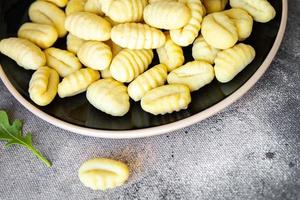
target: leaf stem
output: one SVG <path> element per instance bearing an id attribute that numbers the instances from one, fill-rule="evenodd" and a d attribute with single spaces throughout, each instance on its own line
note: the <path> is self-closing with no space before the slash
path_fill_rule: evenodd
<path id="1" fill-rule="evenodd" d="M 32 147 L 28 146 L 25 146 L 31 151 L 32 151 L 33 154 L 45 164 L 46 164 L 47 167 L 51 167 L 52 165 L 52 163 L 48 160 L 36 149 Z"/>

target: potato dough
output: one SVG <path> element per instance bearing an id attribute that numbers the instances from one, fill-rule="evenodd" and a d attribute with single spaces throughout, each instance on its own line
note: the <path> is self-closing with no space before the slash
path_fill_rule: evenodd
<path id="1" fill-rule="evenodd" d="M 123 185 L 128 178 L 129 176 L 129 170 L 128 166 L 121 162 L 105 158 L 94 158 L 96 159 L 89 160 L 82 164 L 79 170 L 78 175 L 80 180 L 85 186 L 90 188 L 94 190 L 105 190 L 114 188 Z"/>
<path id="2" fill-rule="evenodd" d="M 18 37 L 26 39 L 34 43 L 43 49 L 51 47 L 54 44 L 58 38 L 58 34 L 55 28 L 51 25 L 34 23 L 26 23 L 22 25 L 18 31 Z"/>
<path id="3" fill-rule="evenodd" d="M 105 14 L 102 12 L 101 3 L 102 3 L 101 0 L 87 0 L 87 1 L 84 7 L 84 11 L 93 13 L 98 15 L 102 16 Z"/>
<path id="4" fill-rule="evenodd" d="M 77 53 L 82 45 L 84 45 L 82 44 L 86 42 L 86 41 L 73 35 L 70 32 L 67 37 L 67 47 L 68 51 L 72 52 L 76 54 L 77 54 Z"/>
<path id="5" fill-rule="evenodd" d="M 165 85 L 151 90 L 145 94 L 141 100 L 141 105 L 143 110 L 150 113 L 154 115 L 170 113 L 184 109 L 187 109 L 188 106 L 191 101 L 191 97 L 189 89 L 187 86 L 178 84 L 173 84 L 175 85 Z"/>
<path id="6" fill-rule="evenodd" d="M 149 25 L 137 23 L 124 23 L 126 24 L 121 24 L 113 27 L 111 33 L 111 38 L 113 42 L 124 48 L 135 49 L 152 49 L 159 48 L 163 46 L 165 42 L 165 36 L 162 31 L 159 30 L 155 28 L 150 27 Z"/>
<path id="7" fill-rule="evenodd" d="M 61 77 L 65 77 L 80 69 L 82 66 L 82 65 L 79 60 L 74 53 L 56 48 L 50 48 L 45 50 L 45 54 L 47 59 L 47 65 L 52 68 L 56 70 Z"/>
<path id="8" fill-rule="evenodd" d="M 51 103 L 55 97 L 56 96 L 59 82 L 59 76 L 57 72 L 55 70 L 48 67 L 41 67 L 36 71 L 34 72 L 30 81 L 29 86 L 29 93 L 30 97 L 37 105 L 41 106 L 45 106 Z"/>
<path id="9" fill-rule="evenodd" d="M 255 52 L 254 48 L 249 45 L 243 44 L 241 43 L 236 45 L 232 48 L 222 51 L 219 52 L 215 60 L 215 66 L 214 68 L 216 77 L 219 82 L 225 83 L 230 81 L 249 64 L 252 62 L 255 56 Z"/>
<path id="10" fill-rule="evenodd" d="M 209 45 L 204 39 L 202 35 L 201 35 L 194 41 L 192 49 L 192 55 L 195 60 L 200 60 L 205 61 L 211 64 L 214 64 L 214 61 L 216 57 L 218 52 L 219 52 L 219 49 L 217 49 Z"/>
<path id="11" fill-rule="evenodd" d="M 214 77 L 214 69 L 212 65 L 204 61 L 194 61 L 186 64 L 176 69 L 169 74 L 167 78 L 169 84 L 183 84 L 189 87 L 190 91 L 194 91 L 199 90 L 199 89 L 213 81 Z"/>
<path id="12" fill-rule="evenodd" d="M 86 12 L 77 12 L 67 16 L 67 18 L 65 24 L 66 29 L 71 33 L 76 36 L 82 39 L 87 40 L 105 41 L 110 39 L 111 26 L 109 22 L 103 18 L 94 14 Z"/>
<path id="13" fill-rule="evenodd" d="M 58 93 L 61 98 L 70 97 L 70 96 L 74 96 L 83 92 L 87 89 L 89 85 L 96 81 L 100 78 L 100 76 L 99 72 L 89 68 L 85 68 L 77 71 L 65 77 L 62 81 L 58 86 Z"/>
<path id="14" fill-rule="evenodd" d="M 110 47 L 106 44 L 102 42 L 94 41 L 86 41 L 79 50 L 78 53 L 78 57 L 81 62 L 86 66 L 87 66 L 95 70 L 102 70 L 108 68 L 111 62 L 112 58 L 112 53 Z"/>
<path id="15" fill-rule="evenodd" d="M 34 1 L 36 2 L 32 3 L 28 11 L 29 17 L 32 22 L 44 24 L 53 25 L 56 29 L 58 33 L 59 37 L 64 37 L 67 33 L 67 32 L 64 25 L 66 17 L 64 11 L 63 11 L 59 8 L 53 4 L 45 1 Z"/>
<path id="16" fill-rule="evenodd" d="M 129 84 L 128 89 L 129 96 L 135 101 L 139 101 L 145 94 L 147 92 L 153 89 L 163 85 L 166 81 L 167 77 L 167 66 L 163 64 L 160 64 L 153 67 L 147 71 L 137 77 L 134 81 Z"/>
<path id="17" fill-rule="evenodd" d="M 210 13 L 222 11 L 224 10 L 228 2 L 228 0 L 203 0 L 203 3 L 205 6 L 207 13 Z"/>
<path id="18" fill-rule="evenodd" d="M 129 97 L 127 91 L 127 87 L 123 85 L 123 84 L 119 82 L 109 78 L 110 79 L 102 79 L 90 85 L 87 90 L 87 94 L 86 95 L 89 102 L 95 107 L 103 112 L 113 116 L 123 116 L 129 111 L 130 107 Z"/>
<path id="19" fill-rule="evenodd" d="M 68 1 L 69 0 L 43 0 L 46 1 L 53 3 L 58 6 L 61 7 L 65 7 L 67 5 Z"/>
<path id="20" fill-rule="evenodd" d="M 121 82 L 130 82 L 139 75 L 143 73 L 148 67 L 152 61 L 153 57 L 153 53 L 152 50 L 137 50 L 123 49 L 118 55 L 114 57 L 111 64 L 110 69 L 113 78 Z"/>
<path id="21" fill-rule="evenodd" d="M 230 3 L 231 7 L 236 8 L 240 8 L 247 11 L 254 19 L 254 20 L 258 22 L 265 23 L 270 21 L 276 16 L 276 12 L 272 5 L 266 0 L 230 0 Z"/>
<path id="22" fill-rule="evenodd" d="M 65 10 L 67 16 L 73 13 L 77 12 L 81 12 L 85 10 L 86 0 L 70 0 L 67 5 L 67 6 Z"/>
<path id="23" fill-rule="evenodd" d="M 203 21 L 202 26 L 201 32 L 204 38 L 208 44 L 216 48 L 221 49 L 226 49 L 230 48 L 234 46 L 238 40 L 238 32 L 234 22 L 224 13 L 222 12 L 216 12 L 218 13 L 213 13 L 206 16 Z"/>
<path id="24" fill-rule="evenodd" d="M 5 39 L 1 40 L 0 45 L 0 52 L 5 55 L 14 60 L 20 66 L 28 70 L 35 70 L 45 65 L 46 63 L 46 59 L 45 55 L 40 48 L 28 40 L 19 38 L 7 38 L 9 39 Z"/>

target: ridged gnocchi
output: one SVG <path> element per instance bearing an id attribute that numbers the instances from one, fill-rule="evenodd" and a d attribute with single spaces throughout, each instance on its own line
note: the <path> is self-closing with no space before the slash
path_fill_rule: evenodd
<path id="1" fill-rule="evenodd" d="M 112 53 L 110 47 L 106 44 L 102 42 L 96 41 L 87 41 L 82 45 L 77 54 L 79 59 L 84 65 L 89 67 L 95 70 L 102 70 L 108 68 L 111 62 L 112 58 Z"/>
<path id="2" fill-rule="evenodd" d="M 110 39 L 111 25 L 108 21 L 103 18 L 92 13 L 86 12 L 77 12 L 67 16 L 65 23 L 65 26 L 68 31 L 72 34 L 82 39 L 87 40 L 105 41 Z"/>
<path id="3" fill-rule="evenodd" d="M 130 82 L 135 78 L 146 70 L 152 61 L 154 55 L 153 54 L 152 50 L 137 50 L 123 49 L 125 50 L 120 51 L 118 55 L 116 55 L 112 61 L 110 68 L 110 71 L 112 75 L 112 77 L 118 81 L 123 82 Z"/>
<path id="4" fill-rule="evenodd" d="M 34 1 L 36 2 L 32 3 L 30 7 L 28 12 L 30 20 L 33 22 L 38 23 L 51 25 L 55 27 L 58 33 L 59 37 L 64 37 L 67 33 L 66 29 L 64 23 L 65 25 L 66 16 L 63 10 L 62 10 L 53 4 L 45 1 Z"/>
<path id="5" fill-rule="evenodd" d="M 56 41 L 58 38 L 58 34 L 55 28 L 51 25 L 44 24 L 30 23 L 26 23 L 22 25 L 18 31 L 18 37 L 21 38 L 27 39 L 40 47 L 44 49 L 47 48 L 51 47 Z"/>
<path id="6" fill-rule="evenodd" d="M 65 12 L 67 16 L 73 13 L 77 12 L 81 12 L 85 10 L 86 0 L 70 0 L 67 5 L 65 11 Z"/>
<path id="7" fill-rule="evenodd" d="M 205 61 L 211 64 L 214 64 L 214 61 L 216 57 L 218 52 L 219 52 L 219 49 L 217 49 L 209 45 L 205 40 L 201 34 L 194 42 L 193 44 L 192 51 L 192 55 L 195 60 L 200 60 Z"/>
<path id="8" fill-rule="evenodd" d="M 113 116 L 123 116 L 129 111 L 130 107 L 129 97 L 127 91 L 127 87 L 121 83 L 110 78 L 108 79 L 102 79 L 92 84 L 88 87 L 86 95 L 89 102 L 95 107 L 103 112 Z"/>
<path id="9" fill-rule="evenodd" d="M 46 1 L 50 2 L 58 6 L 59 7 L 65 7 L 67 5 L 68 1 L 69 0 L 43 0 Z"/>
<path id="10" fill-rule="evenodd" d="M 147 4 L 147 0 L 103 0 L 102 3 L 102 11 L 109 17 L 114 21 L 119 23 L 134 22 L 140 22 L 143 18 L 143 13 L 144 9 Z"/>
<path id="11" fill-rule="evenodd" d="M 126 23 L 124 24 L 120 24 L 113 27 L 111 33 L 111 38 L 113 42 L 124 48 L 135 49 L 154 49 L 162 47 L 164 44 L 166 39 L 164 33 L 160 30 L 153 28 L 146 24 L 136 23 Z"/>
<path id="12" fill-rule="evenodd" d="M 88 68 L 83 68 L 65 77 L 62 81 L 58 86 L 58 95 L 62 98 L 73 96 L 74 96 L 83 92 L 85 92 L 89 85 L 96 81 L 100 78 L 100 75 L 98 71 Z"/>
<path id="13" fill-rule="evenodd" d="M 87 0 L 84 7 L 84 11 L 93 13 L 101 16 L 105 14 L 102 11 L 102 4 L 101 6 L 102 1 L 100 0 Z"/>
<path id="14" fill-rule="evenodd" d="M 187 109 L 187 108 L 191 101 L 191 96 L 189 88 L 187 86 L 179 84 L 174 84 L 172 85 L 165 85 L 151 90 L 144 95 L 141 100 L 141 105 L 143 110 L 152 114 L 155 115 L 170 113 L 174 112 L 175 111 L 179 111 L 183 109 Z"/>
<path id="15" fill-rule="evenodd" d="M 153 67 L 147 71 L 137 77 L 134 81 L 129 84 L 128 89 L 128 93 L 131 98 L 135 101 L 139 101 L 145 94 L 147 92 L 153 89 L 163 85 L 166 81 L 167 77 L 167 66 L 163 64 L 160 64 Z"/>
<path id="16" fill-rule="evenodd" d="M 127 165 L 119 161 L 117 161 L 105 158 L 94 158 L 96 159 L 89 160 L 83 163 L 79 169 L 78 175 L 80 180 L 85 186 L 90 188 L 94 190 L 105 190 L 114 188 L 122 185 L 125 183 L 129 176 L 129 169 Z"/>
<path id="17" fill-rule="evenodd" d="M 168 33 L 166 33 L 166 41 L 163 47 L 157 49 L 157 55 L 158 53 L 160 63 L 164 64 L 166 65 L 169 72 L 175 69 L 183 64 L 185 60 L 183 52 L 182 47 L 173 42 L 173 41 Z"/>
<path id="18" fill-rule="evenodd" d="M 168 75 L 167 80 L 169 84 L 183 84 L 189 87 L 190 91 L 195 91 L 212 82 L 215 76 L 214 73 L 214 69 L 212 65 L 204 61 L 192 61 L 194 62 L 189 62 L 186 64 L 174 70 Z"/>
<path id="19" fill-rule="evenodd" d="M 31 70 L 35 70 L 45 65 L 46 63 L 46 59 L 45 55 L 40 48 L 33 43 L 28 40 L 20 38 L 12 38 L 14 37 L 6 39 L 1 40 L 0 45 L 0 52 L 5 55 L 12 59 L 20 66 L 26 69 Z"/>
<path id="20" fill-rule="evenodd" d="M 203 17 L 204 13 L 201 1 L 197 0 L 180 0 L 178 1 L 184 3 L 190 8 L 191 12 L 191 17 L 189 21 L 183 28 L 179 29 L 172 30 L 170 31 L 170 35 L 173 41 L 177 44 L 181 46 L 187 46 L 193 43 L 193 42 L 198 35 L 201 28 L 201 24 Z"/>
<path id="21" fill-rule="evenodd" d="M 82 45 L 84 45 L 82 44 L 86 42 L 86 41 L 82 39 L 77 37 L 78 36 L 75 36 L 70 33 L 69 33 L 67 37 L 67 47 L 68 51 L 72 52 L 76 54 L 77 54 L 77 53 Z"/>
<path id="22" fill-rule="evenodd" d="M 58 87 L 59 81 L 59 76 L 57 72 L 55 70 L 48 67 L 41 67 L 36 71 L 34 72 L 30 81 L 29 86 L 29 93 L 30 97 L 37 105 L 41 106 L 45 106 L 51 103 L 57 94 Z"/>
<path id="23" fill-rule="evenodd" d="M 240 43 L 229 49 L 224 50 L 219 52 L 215 60 L 215 66 L 214 68 L 216 77 L 219 82 L 225 83 L 230 81 L 249 64 L 252 62 L 255 56 L 255 52 L 254 48 L 249 45 L 244 44 Z"/>
<path id="24" fill-rule="evenodd" d="M 255 21 L 259 22 L 264 23 L 271 21 L 276 15 L 276 12 L 272 5 L 266 0 L 230 0 L 230 3 L 231 7 L 236 8 L 240 8 L 245 10 L 253 17 Z"/>
<path id="25" fill-rule="evenodd" d="M 179 29 L 186 25 L 189 21 L 191 17 L 191 11 L 184 3 L 175 1 L 161 1 L 150 4 L 145 7 L 144 14 L 144 21 L 151 26 L 157 28 L 169 30 L 175 29 Z"/>
<path id="26" fill-rule="evenodd" d="M 201 33 L 207 43 L 212 46 L 219 49 L 227 49 L 232 47 L 237 43 L 238 39 L 238 32 L 234 22 L 224 13 L 222 12 L 216 12 L 218 13 L 213 13 L 208 15 L 203 19 Z"/>
<path id="27" fill-rule="evenodd" d="M 82 66 L 82 65 L 79 60 L 74 53 L 56 48 L 49 48 L 44 51 L 47 59 L 47 66 L 48 66 L 56 70 L 61 77 L 65 77 L 80 69 Z"/>
<path id="28" fill-rule="evenodd" d="M 203 3 L 206 9 L 207 13 L 210 13 L 222 11 L 224 10 L 228 2 L 228 0 L 203 0 Z"/>

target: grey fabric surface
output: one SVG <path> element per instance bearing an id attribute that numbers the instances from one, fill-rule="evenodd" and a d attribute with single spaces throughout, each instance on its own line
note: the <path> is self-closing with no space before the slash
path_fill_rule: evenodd
<path id="1" fill-rule="evenodd" d="M 291 0 L 288 29 L 284 42 L 276 58 L 263 78 L 257 83 L 255 87 L 240 100 L 220 113 L 204 121 L 185 129 L 157 137 L 129 140 L 114 140 L 91 138 L 78 135 L 59 129 L 36 117 L 20 105 L 9 93 L 0 81 L 0 109 L 8 110 L 11 117 L 23 119 L 25 123 L 25 131 L 33 132 L 33 141 L 37 148 L 53 162 L 53 167 L 49 169 L 40 162 L 29 152 L 23 148 L 12 147 L 6 150 L 0 142 L 0 200 L 27 200 L 90 199 L 147 199 L 151 200 L 164 199 L 300 199 L 300 111 L 299 96 L 300 78 L 299 74 L 300 52 L 300 41 L 299 0 Z M 110 157 L 128 162 L 132 173 L 128 183 L 122 187 L 105 192 L 91 190 L 82 186 L 77 176 L 77 171 L 81 163 L 93 157 Z"/>

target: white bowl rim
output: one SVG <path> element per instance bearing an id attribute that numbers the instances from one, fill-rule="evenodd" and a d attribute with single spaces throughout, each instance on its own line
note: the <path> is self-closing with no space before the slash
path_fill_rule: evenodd
<path id="1" fill-rule="evenodd" d="M 171 123 L 164 125 L 153 127 L 140 129 L 130 130 L 103 130 L 83 127 L 66 122 L 56 118 L 42 111 L 33 105 L 22 96 L 14 87 L 11 83 L 0 65 L 0 77 L 7 88 L 12 95 L 26 108 L 31 112 L 40 118 L 52 124 L 65 130 L 87 136 L 103 138 L 117 139 L 140 138 L 154 136 L 159 135 L 170 132 L 192 125 L 205 119 L 213 115 L 227 107 L 236 101 L 249 91 L 262 76 L 269 67 L 279 48 L 283 39 L 286 27 L 288 14 L 288 0 L 282 0 L 282 13 L 280 27 L 274 43 L 269 53 L 263 63 L 247 82 L 243 84 L 240 88 L 230 95 L 218 103 L 202 111 L 187 118 Z"/>

